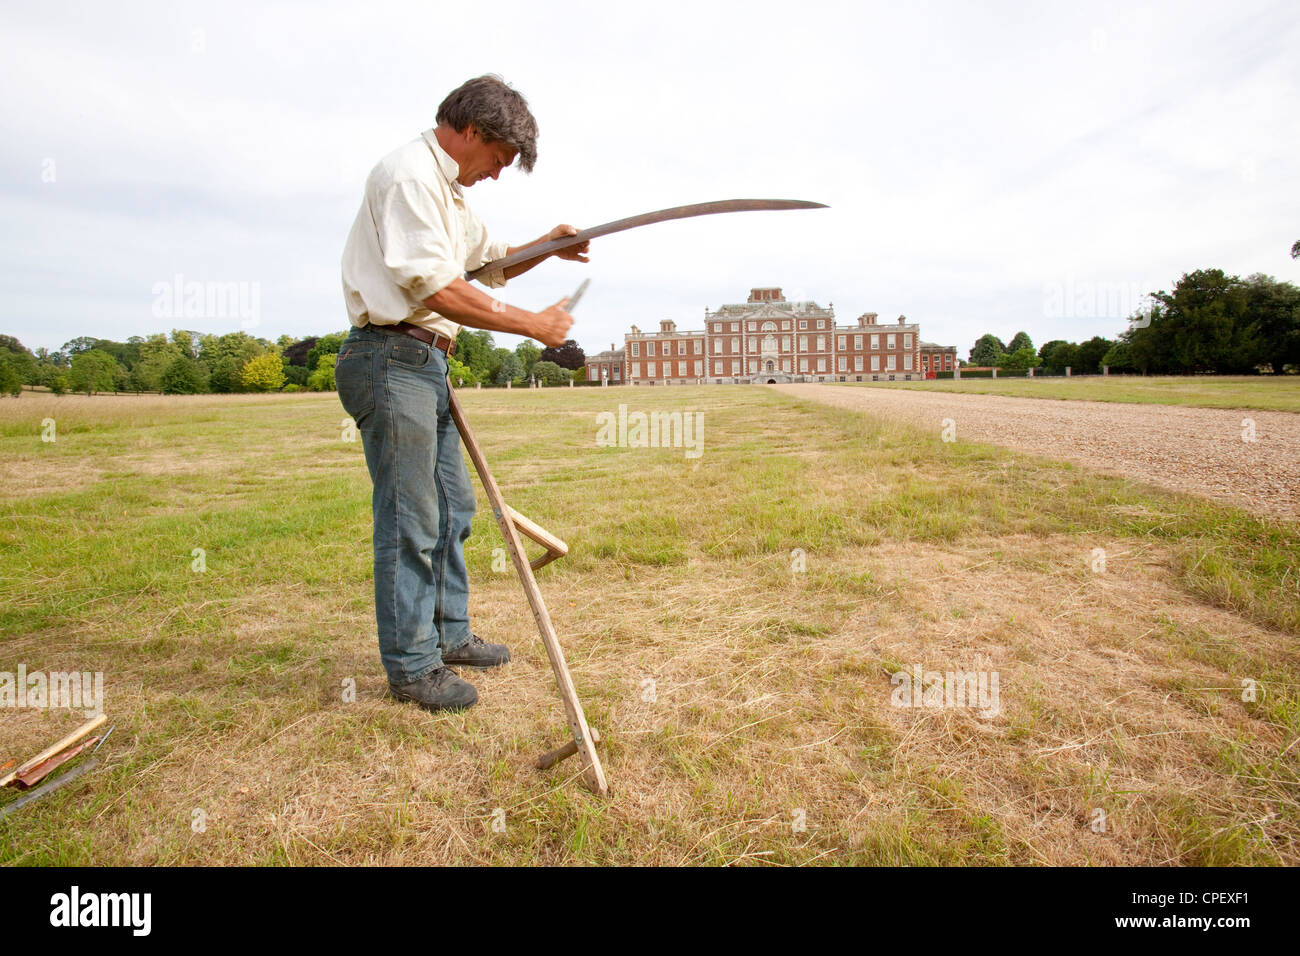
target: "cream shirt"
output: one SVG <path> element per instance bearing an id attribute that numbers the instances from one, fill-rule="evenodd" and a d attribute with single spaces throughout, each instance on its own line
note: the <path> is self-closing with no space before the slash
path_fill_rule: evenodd
<path id="1" fill-rule="evenodd" d="M 490 241 L 482 223 L 465 202 L 463 187 L 457 181 L 459 164 L 440 147 L 432 129 L 383 158 L 368 175 L 363 202 L 351 229 L 342 258 L 342 280 L 348 315 L 353 326 L 392 324 L 403 321 L 436 331 L 454 340 L 461 326 L 424 306 L 423 301 L 466 273 L 507 254 L 508 243 Z M 493 289 L 506 285 L 504 273 L 498 270 L 479 279 Z"/>

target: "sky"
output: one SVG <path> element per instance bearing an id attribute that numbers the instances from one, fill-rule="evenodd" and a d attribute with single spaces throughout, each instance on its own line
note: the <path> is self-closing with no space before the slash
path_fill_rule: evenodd
<path id="1" fill-rule="evenodd" d="M 705 310 L 745 300 L 752 286 L 781 286 L 788 298 L 832 305 L 842 326 L 867 311 L 920 323 L 922 338 L 967 352 L 980 335 L 1028 332 L 1034 342 L 1118 335 L 1145 295 L 1200 267 L 1300 282 L 1300 263 L 1288 255 L 1300 225 L 1300 18 L 1285 2 L 1078 3 L 569 3 L 494 2 L 481 7 L 435 3 L 2 3 L 0 18 L 0 332 L 51 350 L 80 335 L 122 340 L 175 328 L 301 338 L 347 328 L 338 264 L 369 171 L 381 157 L 430 128 L 442 97 L 469 77 L 497 72 L 526 96 L 540 126 L 537 168 L 478 183 L 466 195 L 492 235 L 521 244 L 564 222 L 581 227 L 675 205 L 731 198 L 794 198 L 828 203 L 828 210 L 731 214 L 656 225 L 594 241 L 589 265 L 552 259 L 495 293 L 514 305 L 539 311 L 591 278 L 571 335 L 590 353 L 672 318 L 681 330 L 702 329 Z M 170 293 L 196 282 L 211 295 L 196 316 Z"/>

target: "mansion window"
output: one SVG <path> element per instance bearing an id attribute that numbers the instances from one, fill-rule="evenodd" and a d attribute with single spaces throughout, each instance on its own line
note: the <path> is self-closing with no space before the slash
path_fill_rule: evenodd
<path id="1" fill-rule="evenodd" d="M 854 349 L 861 351 L 863 342 L 861 335 L 854 335 Z"/>
<path id="2" fill-rule="evenodd" d="M 646 356 L 654 356 L 656 353 L 654 340 L 647 342 L 647 347 Z"/>
<path id="3" fill-rule="evenodd" d="M 876 372 L 880 371 L 880 355 L 873 355 L 871 358 L 871 371 Z"/>
<path id="4" fill-rule="evenodd" d="M 886 335 L 886 348 L 891 350 L 895 348 L 895 334 L 891 333 Z"/>
<path id="5" fill-rule="evenodd" d="M 909 371 L 913 369 L 913 357 L 911 352 L 904 354 L 903 358 L 904 360 L 903 369 Z"/>
<path id="6" fill-rule="evenodd" d="M 880 346 L 879 341 L 879 335 L 873 334 L 871 337 L 871 349 L 878 350 Z"/>
<path id="7" fill-rule="evenodd" d="M 863 359 L 861 355 L 854 356 L 854 371 L 859 372 L 863 371 Z"/>
<path id="8" fill-rule="evenodd" d="M 632 377 L 637 378 L 641 378 L 641 363 L 635 361 L 631 366 L 632 371 L 631 372 Z"/>
<path id="9" fill-rule="evenodd" d="M 653 362 L 647 362 L 647 377 L 655 377 L 657 373 L 656 372 L 656 367 L 657 363 Z"/>
<path id="10" fill-rule="evenodd" d="M 640 357 L 639 342 L 633 342 L 631 345 L 631 352 L 632 356 Z"/>

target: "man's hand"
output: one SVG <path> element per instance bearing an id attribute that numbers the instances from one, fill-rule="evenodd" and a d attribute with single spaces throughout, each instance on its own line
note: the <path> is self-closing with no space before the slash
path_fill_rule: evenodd
<path id="1" fill-rule="evenodd" d="M 569 300 L 565 298 L 535 315 L 532 325 L 532 330 L 527 334 L 550 347 L 563 347 L 574 321 L 572 315 L 565 310 Z"/>
<path id="2" fill-rule="evenodd" d="M 556 251 L 553 255 L 566 260 L 584 262 L 589 262 L 588 256 L 590 243 L 587 241 L 580 244 Z M 547 242 L 576 235 L 580 230 L 570 224 L 560 224 L 550 231 L 545 238 Z"/>

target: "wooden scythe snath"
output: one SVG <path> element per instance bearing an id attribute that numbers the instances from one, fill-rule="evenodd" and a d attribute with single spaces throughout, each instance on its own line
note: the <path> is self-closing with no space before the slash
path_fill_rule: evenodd
<path id="1" fill-rule="evenodd" d="M 584 782 L 595 792 L 605 796 L 611 793 L 595 745 L 601 740 L 596 730 L 588 725 L 553 624 L 533 572 L 569 552 L 566 543 L 507 505 L 465 416 L 454 388 L 448 388 L 451 415 L 488 497 L 510 555 L 522 583 L 558 685 L 573 740 L 541 756 L 536 763 L 543 770 L 576 753 L 582 757 Z M 491 262 L 465 275 L 468 280 L 602 236 L 658 222 L 727 212 L 827 208 L 823 204 L 793 200 L 726 200 L 664 209 L 581 230 L 577 234 L 543 243 Z M 542 555 L 530 562 L 519 537 L 521 533 L 546 549 Z M 586 281 L 567 302 L 571 309 L 586 287 Z"/>

